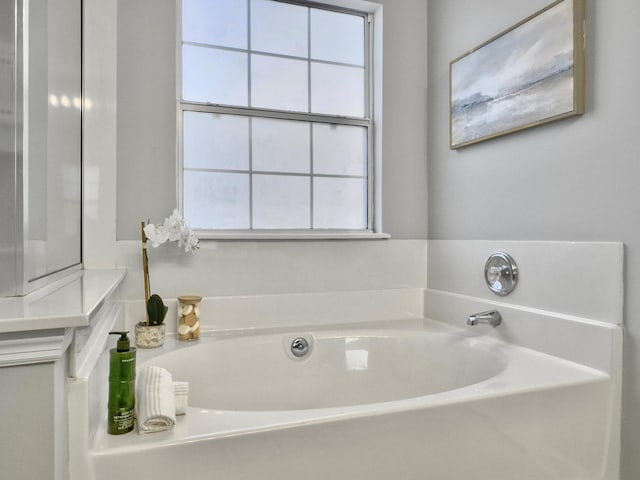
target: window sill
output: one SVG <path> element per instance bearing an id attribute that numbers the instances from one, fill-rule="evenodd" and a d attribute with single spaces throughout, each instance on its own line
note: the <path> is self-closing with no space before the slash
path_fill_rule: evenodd
<path id="1" fill-rule="evenodd" d="M 237 231 L 211 232 L 212 231 L 195 231 L 198 238 L 202 240 L 383 240 L 391 238 L 389 234 L 364 231 L 332 231 L 320 232 L 278 231 L 261 231 L 257 232 Z"/>

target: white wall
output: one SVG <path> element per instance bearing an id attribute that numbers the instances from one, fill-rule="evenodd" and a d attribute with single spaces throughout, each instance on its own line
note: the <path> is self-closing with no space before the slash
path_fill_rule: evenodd
<path id="1" fill-rule="evenodd" d="M 175 299 L 178 295 L 193 294 L 210 297 L 240 295 L 262 295 L 296 293 L 377 290 L 393 288 L 420 288 L 426 286 L 426 261 L 427 248 L 425 240 L 386 240 L 382 241 L 315 241 L 283 242 L 257 241 L 227 242 L 206 242 L 196 254 L 186 254 L 174 244 L 165 244 L 156 249 L 148 248 L 151 291 L 167 299 Z M 118 266 L 127 267 L 129 271 L 121 289 L 123 299 L 130 300 L 141 299 L 144 293 L 141 258 L 141 245 L 139 241 L 119 241 L 118 246 Z"/>
<path id="2" fill-rule="evenodd" d="M 640 339 L 640 298 L 634 292 L 640 288 L 640 228 L 637 221 L 640 192 L 637 183 L 640 176 L 640 144 L 637 140 L 637 112 L 640 105 L 640 93 L 636 87 L 640 64 L 634 58 L 632 46 L 640 44 L 640 3 L 635 0 L 618 0 L 610 2 L 587 0 L 587 68 L 586 111 L 583 116 L 513 134 L 454 151 L 448 149 L 448 69 L 450 61 L 548 4 L 548 0 L 517 2 L 506 0 L 486 0 L 475 2 L 463 0 L 428 0 L 429 30 L 429 238 L 436 239 L 560 240 L 582 241 L 613 240 L 625 243 L 625 328 L 622 479 L 629 480 L 640 478 L 640 459 L 634 451 L 640 442 L 640 359 L 635 345 Z"/>

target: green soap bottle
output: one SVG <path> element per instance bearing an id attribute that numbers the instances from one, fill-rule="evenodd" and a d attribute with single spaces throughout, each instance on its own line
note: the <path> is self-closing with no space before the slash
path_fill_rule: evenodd
<path id="1" fill-rule="evenodd" d="M 117 347 L 110 350 L 109 392 L 108 409 L 108 433 L 116 435 L 127 433 L 133 430 L 135 417 L 135 385 L 136 363 L 136 347 L 131 347 L 127 332 L 110 332 L 110 334 L 116 334 L 121 335 L 117 342 Z"/>

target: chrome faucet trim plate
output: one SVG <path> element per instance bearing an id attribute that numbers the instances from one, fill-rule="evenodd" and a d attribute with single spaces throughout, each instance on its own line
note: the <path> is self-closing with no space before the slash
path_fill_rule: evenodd
<path id="1" fill-rule="evenodd" d="M 505 252 L 498 252 L 491 255 L 488 259 L 485 265 L 485 279 L 487 284 L 491 291 L 500 296 L 505 296 L 512 292 L 516 285 L 518 278 L 518 268 L 513 258 Z"/>

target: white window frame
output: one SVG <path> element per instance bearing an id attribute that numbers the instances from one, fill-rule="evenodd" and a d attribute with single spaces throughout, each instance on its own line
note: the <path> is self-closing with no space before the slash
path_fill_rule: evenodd
<path id="1" fill-rule="evenodd" d="M 381 180 L 382 160 L 381 156 L 382 114 L 382 5 L 364 0 L 276 0 L 310 7 L 325 8 L 340 12 L 362 14 L 365 18 L 366 31 L 365 36 L 365 74 L 368 85 L 368 96 L 365 107 L 365 119 L 361 119 L 309 113 L 279 112 L 277 118 L 327 123 L 328 119 L 337 124 L 364 126 L 368 128 L 368 224 L 367 229 L 357 230 L 335 229 L 281 230 L 250 229 L 232 230 L 197 230 L 196 234 L 202 239 L 276 240 L 285 239 L 384 239 L 391 237 L 382 231 L 381 204 Z M 182 101 L 182 0 L 176 0 L 176 77 L 177 165 L 176 180 L 177 204 L 183 211 L 183 150 L 182 146 L 183 118 L 184 111 L 191 111 L 243 115 L 253 117 L 268 116 L 272 110 L 264 110 L 251 107 L 233 107 Z"/>

